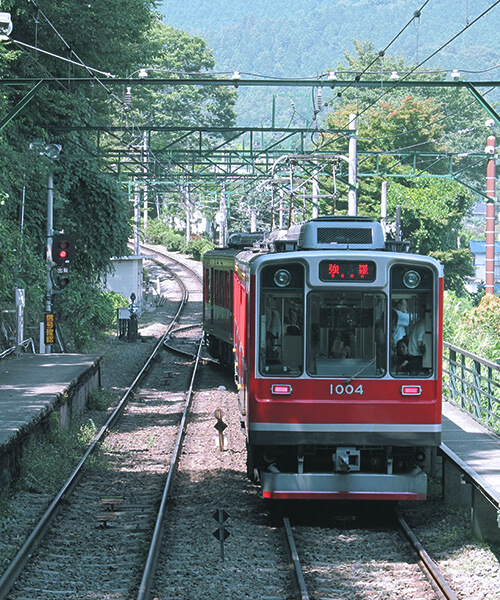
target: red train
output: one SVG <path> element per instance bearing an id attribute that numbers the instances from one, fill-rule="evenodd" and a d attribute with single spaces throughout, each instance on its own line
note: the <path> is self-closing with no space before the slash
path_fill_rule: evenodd
<path id="1" fill-rule="evenodd" d="M 211 353 L 227 363 L 234 361 L 242 419 L 247 436 L 247 469 L 249 477 L 261 484 L 264 499 L 362 499 L 413 500 L 426 498 L 427 481 L 424 466 L 429 450 L 441 444 L 441 383 L 443 270 L 433 258 L 401 252 L 394 242 L 386 244 L 380 223 L 361 217 L 321 217 L 246 249 L 237 240 L 233 247 L 207 252 L 204 257 L 204 326 Z"/>

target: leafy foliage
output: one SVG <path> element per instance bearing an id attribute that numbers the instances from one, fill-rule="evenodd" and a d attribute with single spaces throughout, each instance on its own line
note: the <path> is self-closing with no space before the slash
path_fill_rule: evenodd
<path id="1" fill-rule="evenodd" d="M 61 296 L 56 297 L 54 306 L 62 326 L 63 337 L 67 342 L 67 351 L 85 352 L 89 350 L 93 342 L 99 339 L 102 334 L 111 330 L 116 323 L 117 307 L 128 306 L 128 301 L 116 292 L 107 292 L 97 285 L 90 285 L 81 275 L 77 275 L 72 278 L 70 283 Z"/>
<path id="2" fill-rule="evenodd" d="M 33 78 L 32 89 L 21 86 L 3 86 L 0 90 L 0 109 L 4 115 L 32 91 L 29 102 L 0 132 L 0 300 L 12 306 L 15 286 L 26 288 L 29 319 L 40 320 L 45 279 L 44 262 L 47 232 L 47 185 L 49 172 L 54 174 L 54 231 L 63 230 L 76 240 L 69 287 L 54 299 L 54 310 L 72 349 L 85 349 L 100 328 L 109 328 L 113 320 L 113 301 L 101 290 L 103 277 L 110 269 L 110 257 L 128 254 L 127 241 L 131 234 L 132 212 L 128 194 L 106 160 L 105 153 L 117 142 L 125 144 L 140 123 L 230 125 L 235 117 L 233 110 L 235 90 L 192 88 L 134 90 L 131 110 L 127 111 L 121 96 L 108 86 L 106 73 L 128 77 L 135 65 L 153 67 L 161 71 L 207 70 L 214 67 L 214 58 L 203 40 L 162 24 L 156 11 L 156 0 L 111 0 L 81 3 L 74 0 L 2 1 L 2 9 L 12 11 L 15 39 L 48 52 L 44 53 L 11 44 L 0 44 L 0 75 L 11 78 Z M 57 162 L 30 152 L 29 145 L 35 140 L 63 145 Z M 121 125 L 124 131 L 99 141 L 92 132 L 92 125 Z M 25 200 L 23 248 L 16 233 L 20 229 L 19 212 L 22 189 Z M 39 78 L 60 78 L 57 83 L 33 87 Z M 91 77 L 93 85 L 73 84 L 73 78 Z"/>
<path id="3" fill-rule="evenodd" d="M 244 3 L 231 0 L 200 0 L 180 3 L 176 0 L 162 0 L 159 4 L 167 23 L 203 37 L 213 49 L 219 70 L 231 72 L 235 70 L 278 77 L 310 77 L 327 72 L 343 61 L 345 52 L 358 53 L 354 39 L 371 41 L 376 53 L 387 45 L 423 4 L 422 0 L 328 0 L 277 0 L 271 3 L 265 0 Z M 412 23 L 389 49 L 391 53 L 404 57 L 405 65 L 418 63 L 463 28 L 467 20 L 477 15 L 492 3 L 488 0 L 477 0 L 473 3 L 441 0 L 425 6 L 421 17 Z M 473 26 L 425 66 L 435 68 L 480 70 L 497 65 L 495 50 L 500 44 L 500 32 L 497 26 L 498 12 L 498 7 L 490 15 Z M 269 123 L 271 119 L 272 95 L 274 91 L 253 88 L 241 90 L 237 109 L 247 123 L 247 116 L 252 115 L 254 124 Z M 277 116 L 279 124 L 288 123 L 290 99 L 294 100 L 301 119 L 307 117 L 308 95 L 291 90 L 286 93 L 287 99 Z M 374 78 L 381 70 L 400 69 L 386 56 L 373 65 Z M 458 109 L 455 114 L 456 130 L 470 127 L 470 122 Z M 460 105 L 465 96 L 453 90 L 448 97 L 458 96 Z M 369 96 L 366 89 L 357 96 Z"/>
<path id="4" fill-rule="evenodd" d="M 163 246 L 170 251 L 180 251 L 184 245 L 184 237 L 171 229 L 165 221 L 161 219 L 154 219 L 149 222 L 148 227 L 148 241 L 154 244 L 158 244 Z"/>
<path id="5" fill-rule="evenodd" d="M 30 438 L 23 453 L 20 468 L 20 474 L 17 484 L 18 488 L 37 493 L 54 493 L 71 473 L 97 432 L 97 428 L 92 420 L 81 423 L 75 423 L 68 431 L 62 428 L 58 420 L 60 418 L 57 412 L 52 412 L 48 420 L 48 432 L 41 440 Z M 107 466 L 103 453 L 99 451 L 92 456 L 89 465 L 90 469 L 102 471 Z"/>
<path id="6" fill-rule="evenodd" d="M 446 341 L 493 362 L 500 360 L 500 298 L 491 294 L 484 295 L 479 303 L 475 305 L 472 297 L 463 296 L 459 297 L 452 293 L 446 293 L 444 307 L 444 329 L 443 334 Z"/>

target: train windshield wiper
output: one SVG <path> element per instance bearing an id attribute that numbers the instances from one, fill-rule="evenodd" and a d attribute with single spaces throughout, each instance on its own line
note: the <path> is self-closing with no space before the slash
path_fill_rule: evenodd
<path id="1" fill-rule="evenodd" d="M 359 376 L 366 368 L 375 362 L 376 358 L 375 356 L 374 358 L 367 362 L 353 375 L 347 379 L 344 383 L 344 385 L 345 385 L 349 384 L 352 380 Z"/>

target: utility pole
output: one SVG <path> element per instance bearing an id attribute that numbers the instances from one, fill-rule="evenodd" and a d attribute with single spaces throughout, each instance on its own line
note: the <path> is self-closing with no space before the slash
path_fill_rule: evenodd
<path id="1" fill-rule="evenodd" d="M 143 198 L 143 235 L 146 242 L 147 237 L 148 221 L 148 141 L 147 134 L 146 130 L 143 134 L 143 146 L 142 150 L 143 154 L 143 166 L 145 181 L 144 185 Z"/>
<path id="2" fill-rule="evenodd" d="M 47 328 L 47 321 L 48 315 L 52 315 L 52 299 L 53 289 L 51 273 L 52 267 L 52 250 L 54 230 L 53 229 L 53 173 L 49 171 L 48 180 L 47 213 L 47 236 L 46 259 L 46 294 L 45 298 L 46 330 Z M 46 334 L 45 345 L 45 353 L 50 355 L 52 346 L 51 337 Z"/>
<path id="3" fill-rule="evenodd" d="M 318 218 L 319 212 L 319 199 L 320 191 L 318 177 L 319 170 L 316 165 L 313 172 L 312 185 L 312 218 L 314 219 Z M 318 166 L 318 160 L 319 159 L 315 158 L 314 163 Z"/>
<path id="4" fill-rule="evenodd" d="M 353 132 L 349 139 L 349 165 L 348 182 L 349 186 L 348 199 L 348 216 L 357 216 L 357 150 L 356 127 L 356 114 L 349 114 L 349 129 Z"/>
<path id="5" fill-rule="evenodd" d="M 487 144 L 485 151 L 489 158 L 487 164 L 486 186 L 487 190 L 486 221 L 486 258 L 485 281 L 485 290 L 486 294 L 494 294 L 495 290 L 495 181 L 496 177 L 495 170 L 495 164 L 496 140 L 494 136 L 487 137 Z"/>
<path id="6" fill-rule="evenodd" d="M 136 256 L 140 255 L 140 248 L 141 236 L 140 227 L 141 223 L 140 214 L 140 192 L 139 185 L 136 181 L 134 192 L 134 253 Z"/>
<path id="7" fill-rule="evenodd" d="M 387 230 L 387 181 L 383 181 L 381 189 L 381 222 L 383 230 L 384 236 L 386 238 Z"/>

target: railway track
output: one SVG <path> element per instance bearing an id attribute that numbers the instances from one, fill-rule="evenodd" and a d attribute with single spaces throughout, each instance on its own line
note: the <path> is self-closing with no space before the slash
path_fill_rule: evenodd
<path id="1" fill-rule="evenodd" d="M 431 559 L 406 522 L 400 515 L 396 515 L 396 527 L 334 529 L 305 525 L 291 526 L 289 517 L 283 517 L 284 538 L 293 576 L 295 596 L 298 600 L 326 599 L 331 600 L 345 598 L 356 600 L 396 597 L 403 600 L 454 600 L 458 598 L 448 585 L 442 573 Z"/>
<path id="2" fill-rule="evenodd" d="M 57 524 L 48 534 L 52 545 L 38 549 L 39 563 L 30 562 L 32 577 L 23 588 L 14 587 L 9 600 L 33 598 L 109 599 L 154 598 L 161 600 L 212 600 L 250 598 L 281 600 L 294 597 L 281 527 L 260 499 L 256 489 L 245 477 L 245 441 L 240 425 L 232 378 L 212 364 L 200 372 L 185 436 L 170 495 L 161 490 L 167 472 L 174 471 L 170 465 L 174 440 L 180 432 L 172 427 L 182 419 L 185 386 L 181 375 L 194 352 L 191 326 L 202 314 L 199 287 L 189 280 L 191 315 L 182 317 L 182 327 L 163 341 L 188 353 L 171 359 L 162 354 L 161 369 L 154 358 L 146 382 L 137 386 L 124 413 L 123 430 L 115 430 L 106 442 L 110 467 L 105 474 L 95 474 L 80 483 L 82 499 L 67 498 L 58 520 L 77 526 L 71 530 Z M 417 561 L 396 533 L 334 520 L 329 514 L 322 523 L 319 517 L 311 524 L 295 525 L 296 553 L 303 570 L 306 593 L 313 599 L 402 598 L 425 600 L 439 597 L 418 569 Z M 223 510 L 228 516 L 222 527 L 229 536 L 221 541 L 213 535 L 220 527 L 215 517 Z M 227 446 L 220 448 L 215 413 L 224 421 Z M 150 533 L 157 527 L 156 543 L 149 549 Z M 144 567 L 148 554 L 154 559 L 150 567 Z M 157 519 L 157 506 L 163 506 L 163 516 Z M 167 387 L 171 396 L 166 400 L 161 389 Z M 133 439 L 130 447 L 124 443 L 130 433 Z M 62 579 L 62 585 L 58 590 L 54 584 Z"/>
<path id="3" fill-rule="evenodd" d="M 188 298 L 187 284 L 201 289 L 201 282 L 193 283 L 190 279 L 193 275 L 184 269 L 182 275 L 176 275 L 180 288 L 179 308 L 140 371 L 68 480 L 57 495 L 0 580 L 0 598 L 116 598 L 147 597 L 161 540 L 167 499 L 170 492 L 188 416 L 195 373 L 189 374 L 192 361 L 160 356 L 160 352 L 175 323 L 179 320 Z M 87 466 L 90 458 L 102 444 L 108 465 L 105 472 L 94 472 Z M 192 313 L 183 319 L 198 324 L 197 343 L 193 344 L 193 329 L 189 335 L 195 354 L 199 355 L 201 340 L 198 316 Z M 176 376 L 169 390 L 163 391 L 166 369 Z M 176 270 L 185 268 L 177 265 Z"/>

